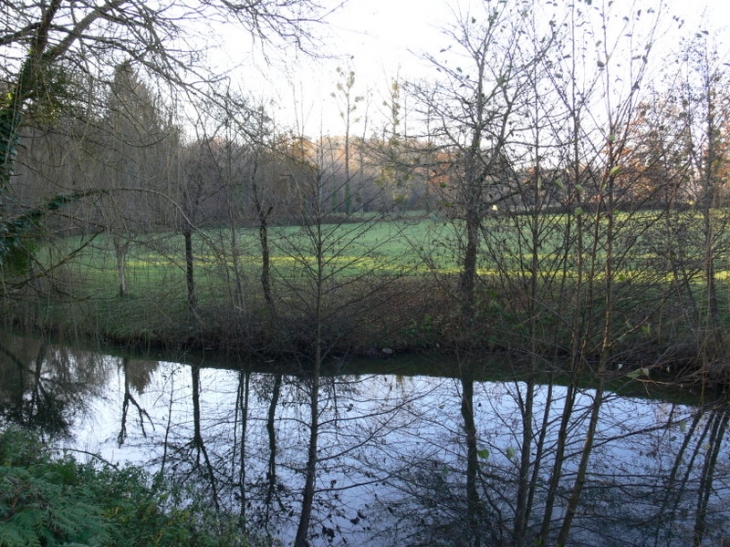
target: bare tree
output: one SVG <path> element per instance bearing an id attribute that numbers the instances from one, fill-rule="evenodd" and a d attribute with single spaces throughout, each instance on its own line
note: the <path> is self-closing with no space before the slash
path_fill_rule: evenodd
<path id="1" fill-rule="evenodd" d="M 727 92 L 728 80 L 727 69 L 720 54 L 709 44 L 707 35 L 700 34 L 698 38 L 687 44 L 684 51 L 679 91 L 682 108 L 680 120 L 689 171 L 688 182 L 702 220 L 700 231 L 702 240 L 704 296 L 699 307 L 702 311 L 699 327 L 700 336 L 698 343 L 705 361 L 712 361 L 718 348 L 725 347 L 719 321 L 720 313 L 716 270 L 718 259 L 727 250 L 726 235 L 730 220 L 723 212 L 727 203 L 727 191 L 724 178 L 727 172 L 727 163 L 730 159 L 730 144 L 727 137 L 727 129 L 730 124 L 730 97 Z"/>
<path id="2" fill-rule="evenodd" d="M 429 137 L 449 159 L 448 173 L 449 181 L 444 189 L 444 204 L 448 206 L 448 215 L 455 220 L 454 227 L 459 246 L 458 260 L 460 271 L 457 291 L 462 324 L 465 334 L 473 327 L 477 276 L 477 263 L 480 250 L 480 231 L 484 221 L 496 205 L 508 197 L 515 168 L 509 156 L 512 127 L 517 110 L 524 99 L 525 85 L 524 73 L 535 60 L 520 58 L 517 47 L 525 34 L 519 8 L 487 5 L 479 15 L 461 14 L 453 29 L 445 32 L 455 50 L 447 49 L 443 59 L 432 56 L 426 57 L 442 75 L 442 81 L 432 89 L 417 86 L 412 88 L 423 115 L 429 117 L 431 130 Z"/>
<path id="3" fill-rule="evenodd" d="M 514 6 L 486 4 L 482 12 L 458 14 L 456 25 L 446 33 L 455 51 L 447 48 L 445 58 L 427 57 L 444 78 L 433 90 L 416 86 L 413 90 L 424 114 L 433 125 L 429 137 L 448 159 L 445 170 L 448 180 L 443 186 L 443 202 L 452 221 L 457 244 L 459 275 L 456 291 L 463 342 L 473 341 L 477 314 L 478 265 L 486 219 L 504 202 L 516 193 L 517 165 L 515 146 L 520 125 L 518 121 L 529 93 L 528 77 L 544 52 L 539 49 L 525 56 L 520 44 L 525 38 L 538 40 L 528 32 L 522 10 L 528 9 L 525 3 Z M 479 491 L 479 464 L 477 431 L 474 416 L 474 370 L 468 359 L 461 364 L 461 408 L 466 446 L 466 517 L 469 529 L 468 545 L 481 546 L 481 523 L 488 519 Z"/>
<path id="4" fill-rule="evenodd" d="M 164 154 L 179 144 L 177 137 L 178 129 L 166 124 L 159 104 L 146 84 L 141 81 L 129 62 L 124 62 L 116 68 L 106 105 L 106 122 L 100 150 L 102 169 L 97 185 L 106 192 L 101 199 L 101 210 L 113 244 L 117 267 L 120 297 L 125 296 L 127 290 L 126 267 L 127 255 L 137 233 L 149 231 L 154 214 L 146 205 L 148 196 L 143 194 L 143 188 L 166 189 Z"/>
<path id="5" fill-rule="evenodd" d="M 94 79 L 108 73 L 108 67 L 130 58 L 171 85 L 184 88 L 188 94 L 197 94 L 200 89 L 190 84 L 186 74 L 197 73 L 199 81 L 209 81 L 211 77 L 198 61 L 200 52 L 192 40 L 187 48 L 181 46 L 180 36 L 190 36 L 193 22 L 230 21 L 241 25 L 259 41 L 280 39 L 305 48 L 309 37 L 306 26 L 318 19 L 318 6 L 309 1 L 267 0 L 262 2 L 237 4 L 225 1 L 190 5 L 182 9 L 171 1 L 154 4 L 132 2 L 128 0 L 110 0 L 98 3 L 54 1 L 41 3 L 5 4 L 0 10 L 3 33 L 0 37 L 0 56 L 4 58 L 3 69 L 6 98 L 0 106 L 0 191 L 7 193 L 13 171 L 13 164 L 21 129 L 35 120 L 40 123 L 66 102 L 70 92 L 83 96 L 85 89 L 73 86 L 68 74 L 83 73 Z M 14 234 L 3 235 L 17 224 L 2 213 L 3 249 L 13 245 Z"/>
<path id="6" fill-rule="evenodd" d="M 330 448 L 320 446 L 321 420 L 329 401 L 321 395 L 330 387 L 324 375 L 328 363 L 336 363 L 338 355 L 346 354 L 352 345 L 347 340 L 361 330 L 378 329 L 374 319 L 384 310 L 393 308 L 395 299 L 405 296 L 397 283 L 408 271 L 408 264 L 398 264 L 396 259 L 378 256 L 379 249 L 397 238 L 401 228 L 395 225 L 387 225 L 374 245 L 367 244 L 365 238 L 372 231 L 380 228 L 377 218 L 356 220 L 331 215 L 332 194 L 343 190 L 346 179 L 339 176 L 342 165 L 338 160 L 339 150 L 337 143 L 323 138 L 317 144 L 302 138 L 288 141 L 289 162 L 285 164 L 289 169 L 295 200 L 290 218 L 296 224 L 280 231 L 272 246 L 289 259 L 274 267 L 280 288 L 273 294 L 287 306 L 277 305 L 279 320 L 286 329 L 282 333 L 287 339 L 290 351 L 302 368 L 304 393 L 306 398 L 307 461 L 303 468 L 304 482 L 295 545 L 301 547 L 307 544 L 318 490 L 316 481 L 323 464 L 321 450 Z"/>
<path id="7" fill-rule="evenodd" d="M 355 72 L 352 70 L 346 70 L 338 67 L 337 72 L 341 79 L 337 84 L 337 91 L 330 94 L 338 101 L 339 113 L 343 121 L 345 130 L 344 141 L 344 156 L 343 160 L 344 170 L 344 213 L 349 216 L 352 212 L 352 196 L 350 164 L 351 160 L 351 140 L 353 124 L 359 122 L 361 118 L 353 117 L 356 112 L 358 103 L 364 100 L 363 96 L 354 94 L 355 78 Z M 337 198 L 336 193 L 333 197 L 333 208 L 339 208 L 336 202 Z"/>

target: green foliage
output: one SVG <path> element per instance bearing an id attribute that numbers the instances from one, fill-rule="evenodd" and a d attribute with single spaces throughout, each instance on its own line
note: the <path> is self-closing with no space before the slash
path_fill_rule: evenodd
<path id="1" fill-rule="evenodd" d="M 31 466 L 36 464 L 39 460 L 43 459 L 43 445 L 37 437 L 28 434 L 20 428 L 14 427 L 9 427 L 0 433 L 0 466 L 4 467 L 25 466 Z"/>
<path id="2" fill-rule="evenodd" d="M 16 155 L 18 139 L 16 127 L 19 118 L 10 105 L 5 105 L 0 110 L 0 189 L 6 188 L 9 183 L 10 176 L 12 172 L 12 166 Z"/>
<path id="3" fill-rule="evenodd" d="M 23 214 L 0 223 L 0 263 L 9 274 L 22 274 L 27 272 L 38 246 L 37 242 L 41 234 L 41 221 L 45 215 L 60 208 L 89 194 L 89 192 L 84 193 L 60 194 L 55 196 L 42 205 Z"/>
<path id="4" fill-rule="evenodd" d="M 66 109 L 77 99 L 76 84 L 73 80 L 72 73 L 63 66 L 44 60 L 33 63 L 29 57 L 24 64 L 15 86 L 0 99 L 0 190 L 4 190 L 9 184 L 19 140 L 19 130 L 29 116 L 36 124 L 46 126 L 53 123 L 62 111 Z"/>
<path id="5" fill-rule="evenodd" d="M 3 267 L 5 272 L 11 275 L 22 275 L 30 270 L 33 255 L 38 246 L 35 240 L 27 236 L 23 237 L 8 234 L 6 225 L 0 225 L 0 263 Z"/>
<path id="6" fill-rule="evenodd" d="M 627 374 L 627 377 L 631 379 L 635 379 L 639 378 L 643 376 L 649 378 L 650 374 L 649 369 L 645 367 L 641 367 Z"/>
<path id="7" fill-rule="evenodd" d="M 105 524 L 97 508 L 87 503 L 82 488 L 65 484 L 63 461 L 53 467 L 29 469 L 5 467 L 0 470 L 0 489 L 2 493 L 0 501 L 0 512 L 3 516 L 3 524 L 0 528 L 0 545 L 9 547 L 43 545 L 101 545 L 108 544 Z"/>
<path id="8" fill-rule="evenodd" d="M 93 500 L 79 478 L 79 465 L 69 458 L 52 461 L 36 437 L 26 434 L 15 428 L 9 428 L 0 435 L 0 455 L 2 463 L 0 470 L 0 547 L 75 545 L 109 545 L 108 525 L 102 517 L 100 509 L 93 505 Z"/>
<path id="9" fill-rule="evenodd" d="M 0 433 L 0 547 L 53 546 L 106 546 L 123 547 L 210 546 L 243 544 L 243 538 L 226 519 L 210 515 L 198 508 L 194 501 L 175 494 L 160 477 L 153 481 L 143 469 L 131 466 L 117 468 L 110 465 L 81 464 L 71 457 L 53 458 L 37 437 L 18 428 L 8 428 Z"/>

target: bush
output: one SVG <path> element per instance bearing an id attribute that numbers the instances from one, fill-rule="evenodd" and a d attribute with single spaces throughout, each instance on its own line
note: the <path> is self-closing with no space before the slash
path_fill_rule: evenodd
<path id="1" fill-rule="evenodd" d="M 70 456 L 56 457 L 32 434 L 15 427 L 0 431 L 0 547 L 57 546 L 171 547 L 180 545 L 210 547 L 247 544 L 233 525 L 233 519 L 227 520 L 195 510 L 196 505 L 186 500 L 184 508 L 162 478 L 152 479 L 143 469 L 132 466 L 117 468 L 108 464 L 82 464 Z M 211 526 L 211 519 L 216 519 L 215 526 Z"/>

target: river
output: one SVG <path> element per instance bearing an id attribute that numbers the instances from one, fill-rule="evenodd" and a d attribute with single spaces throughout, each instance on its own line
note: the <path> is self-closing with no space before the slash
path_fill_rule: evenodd
<path id="1" fill-rule="evenodd" d="M 478 536 L 480 545 L 534 545 L 541 536 L 554 541 L 565 523 L 573 494 L 579 494 L 570 526 L 569 545 L 720 545 L 730 537 L 730 455 L 725 440 L 729 414 L 726 404 L 668 396 L 629 396 L 610 391 L 597 401 L 595 389 L 544 381 L 472 379 L 415 374 L 412 362 L 404 371 L 376 374 L 345 367 L 347 373 L 325 375 L 318 389 L 316 488 L 308 536 L 311 545 L 467 545 L 466 538 Z M 168 360 L 117 356 L 0 333 L 0 356 L 2 417 L 39 427 L 47 437 L 82 459 L 99 457 L 110 463 L 132 462 L 160 472 L 221 511 L 238 514 L 250 533 L 269 538 L 271 544 L 290 545 L 299 520 L 310 436 L 311 377 L 292 368 L 273 373 L 222 363 L 211 356 Z M 584 481 L 579 480 L 593 412 L 599 417 L 590 450 Z"/>

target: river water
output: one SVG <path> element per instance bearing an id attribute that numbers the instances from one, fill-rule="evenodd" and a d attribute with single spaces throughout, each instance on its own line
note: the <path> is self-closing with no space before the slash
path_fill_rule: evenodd
<path id="1" fill-rule="evenodd" d="M 319 387 L 316 488 L 309 534 L 310 545 L 464 545 L 471 525 L 476 526 L 483 545 L 533 545 L 544 526 L 549 538 L 556 538 L 568 509 L 588 437 L 590 417 L 597 404 L 594 390 L 544 382 L 474 380 L 413 374 L 409 373 L 325 375 Z M 1 333 L 0 362 L 3 417 L 35 425 L 82 460 L 97 455 L 109 462 L 134 462 L 164 474 L 220 510 L 240 515 L 249 531 L 284 546 L 292 542 L 299 519 L 310 435 L 311 378 L 304 372 L 269 373 L 235 369 L 205 357 L 178 362 L 114 356 Z M 569 545 L 721 545 L 730 538 L 730 453 L 725 445 L 728 405 L 697 400 L 679 402 L 677 398 L 628 397 L 609 392 L 600 402 L 599 419 L 569 537 Z M 474 421 L 476 435 L 467 440 L 465 407 Z M 464 392 L 474 390 L 466 406 Z M 469 470 L 474 481 L 467 487 Z"/>

